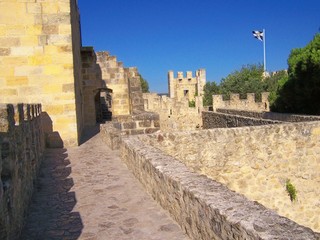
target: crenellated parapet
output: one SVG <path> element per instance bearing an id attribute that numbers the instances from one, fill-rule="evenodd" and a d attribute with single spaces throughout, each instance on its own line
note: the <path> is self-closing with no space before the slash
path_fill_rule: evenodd
<path id="1" fill-rule="evenodd" d="M 179 101 L 181 101 L 181 99 L 186 98 L 190 101 L 195 99 L 193 98 L 196 96 L 203 96 L 204 92 L 203 91 L 204 86 L 206 82 L 206 73 L 205 69 L 200 69 L 196 71 L 194 77 L 191 71 L 187 71 L 185 76 L 183 72 L 177 72 L 177 76 L 175 78 L 174 76 L 174 72 L 169 70 L 168 75 L 168 83 L 169 97 L 171 98 L 175 98 Z"/>
<path id="2" fill-rule="evenodd" d="M 42 114 L 42 108 L 40 104 L 0 104 L 0 194 L 0 239 L 17 239 L 19 235 L 25 214 L 32 196 L 35 179 L 43 156 L 44 148 L 44 133 L 41 120 Z"/>
<path id="3" fill-rule="evenodd" d="M 269 103 L 268 98 L 269 94 L 268 92 L 265 92 L 261 93 L 261 102 L 256 102 L 255 99 L 255 94 L 253 93 L 247 93 L 247 98 L 245 99 L 241 99 L 239 94 L 230 94 L 230 100 L 223 100 L 223 95 L 214 95 L 212 96 L 213 100 L 213 110 L 216 111 L 216 109 L 232 109 L 241 110 L 262 111 L 269 111 Z"/>

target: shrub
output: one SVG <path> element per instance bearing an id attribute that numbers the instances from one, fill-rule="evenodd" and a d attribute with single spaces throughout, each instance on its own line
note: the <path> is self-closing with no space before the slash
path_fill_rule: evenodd
<path id="1" fill-rule="evenodd" d="M 295 186 L 291 183 L 289 179 L 287 179 L 286 184 L 286 190 L 290 198 L 290 199 L 292 202 L 296 200 L 297 194 L 297 192 Z"/>

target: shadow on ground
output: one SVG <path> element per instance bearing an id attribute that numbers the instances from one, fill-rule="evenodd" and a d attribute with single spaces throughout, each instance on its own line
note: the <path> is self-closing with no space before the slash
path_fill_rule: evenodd
<path id="1" fill-rule="evenodd" d="M 100 132 L 100 125 L 98 122 L 95 126 L 89 127 L 88 127 L 85 129 L 84 130 L 81 137 L 80 144 L 81 145 L 89 140 Z"/>
<path id="2" fill-rule="evenodd" d="M 70 190 L 74 184 L 73 179 L 68 177 L 71 172 L 71 167 L 67 167 L 70 163 L 66 149 L 47 149 L 45 153 L 45 157 L 41 165 L 37 183 L 29 210 L 29 212 L 21 236 L 20 240 L 54 240 L 58 239 L 71 240 L 75 240 L 79 238 L 83 228 L 81 217 L 79 212 L 72 212 L 76 202 L 75 192 L 70 192 Z"/>

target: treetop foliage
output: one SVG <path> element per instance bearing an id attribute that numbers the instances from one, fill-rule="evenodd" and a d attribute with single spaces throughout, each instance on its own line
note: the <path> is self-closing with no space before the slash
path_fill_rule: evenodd
<path id="1" fill-rule="evenodd" d="M 277 93 L 278 97 L 271 109 L 274 111 L 305 114 L 313 114 L 320 115 L 320 41 L 320 34 L 316 34 L 312 41 L 302 48 L 293 49 L 290 54 L 288 60 L 288 80 L 278 88 Z"/>

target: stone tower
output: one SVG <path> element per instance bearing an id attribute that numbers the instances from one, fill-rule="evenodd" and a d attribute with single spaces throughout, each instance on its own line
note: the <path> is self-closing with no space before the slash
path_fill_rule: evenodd
<path id="1" fill-rule="evenodd" d="M 76 0 L 70 0 L 60 1 L 56 0 L 46 1 L 38 1 L 22 0 L 16 1 L 0 0 L 0 93 L 0 103 L 41 103 L 43 111 L 47 112 L 53 123 L 53 130 L 59 132 L 66 145 L 75 145 L 79 140 L 83 125 L 81 103 L 81 43 L 79 17 L 79 13 Z"/>
<path id="2" fill-rule="evenodd" d="M 188 99 L 189 101 L 194 100 L 196 96 L 203 96 L 204 90 L 203 92 L 203 88 L 206 82 L 206 73 L 205 69 L 200 69 L 196 71 L 195 76 L 193 76 L 191 71 L 187 71 L 185 77 L 182 71 L 177 73 L 177 77 L 175 79 L 173 71 L 169 71 L 168 74 L 168 86 L 169 96 L 170 98 L 174 98 L 179 101 L 183 99 Z"/>

